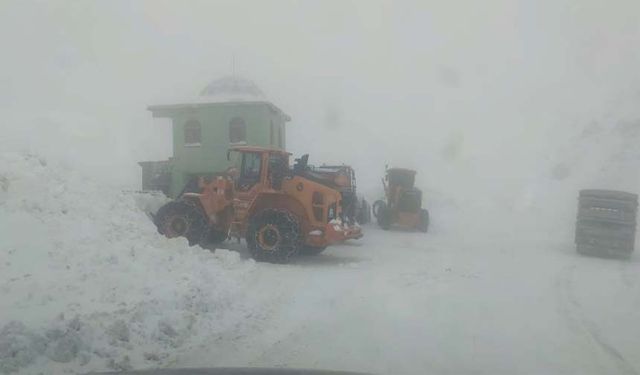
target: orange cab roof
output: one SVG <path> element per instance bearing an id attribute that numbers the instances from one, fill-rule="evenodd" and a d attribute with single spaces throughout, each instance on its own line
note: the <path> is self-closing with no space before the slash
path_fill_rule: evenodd
<path id="1" fill-rule="evenodd" d="M 403 168 L 390 168 L 386 171 L 390 172 L 394 172 L 407 173 L 415 174 L 418 173 L 414 170 Z"/>

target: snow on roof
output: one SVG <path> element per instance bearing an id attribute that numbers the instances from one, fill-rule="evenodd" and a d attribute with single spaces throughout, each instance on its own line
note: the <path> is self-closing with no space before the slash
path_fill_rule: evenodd
<path id="1" fill-rule="evenodd" d="M 287 114 L 268 100 L 262 90 L 252 81 L 234 75 L 223 77 L 210 82 L 201 92 L 199 96 L 185 99 L 173 104 L 162 104 L 149 106 L 148 109 L 154 112 L 154 116 L 164 117 L 164 114 L 159 111 L 168 110 L 173 110 L 181 108 L 194 108 L 202 105 L 213 104 L 250 103 L 260 103 L 268 105 L 273 110 L 280 113 L 286 121 L 292 120 Z"/>
<path id="2" fill-rule="evenodd" d="M 207 102 L 212 101 L 216 102 L 221 101 L 225 102 L 232 101 L 256 101 L 265 100 L 266 97 L 260 88 L 253 82 L 234 75 L 220 78 L 211 82 L 201 91 L 199 101 L 200 102 L 206 101 Z"/>

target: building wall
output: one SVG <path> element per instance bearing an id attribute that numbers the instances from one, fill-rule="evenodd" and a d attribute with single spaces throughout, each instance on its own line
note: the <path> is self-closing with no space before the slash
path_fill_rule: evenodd
<path id="1" fill-rule="evenodd" d="M 174 157 L 172 161 L 171 196 L 175 198 L 182 190 L 191 175 L 204 175 L 223 171 L 231 166 L 231 162 L 227 161 L 227 150 L 231 145 L 229 135 L 229 126 L 231 121 L 235 116 L 243 119 L 246 125 L 246 145 L 286 148 L 285 122 L 280 113 L 263 103 L 233 103 L 177 110 L 172 114 L 173 126 L 173 149 Z M 185 124 L 192 120 L 199 121 L 201 130 L 200 145 L 196 146 L 185 145 Z M 271 136 L 272 122 L 275 135 Z M 282 135 L 279 141 L 278 132 Z"/>

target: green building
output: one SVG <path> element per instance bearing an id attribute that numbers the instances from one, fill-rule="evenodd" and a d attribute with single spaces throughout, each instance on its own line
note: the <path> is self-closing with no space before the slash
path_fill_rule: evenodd
<path id="1" fill-rule="evenodd" d="M 148 106 L 154 118 L 168 118 L 172 120 L 173 138 L 173 155 L 168 161 L 141 162 L 143 178 L 143 190 L 161 190 L 171 197 L 176 197 L 192 177 L 208 175 L 226 170 L 231 164 L 227 159 L 227 150 L 232 145 L 251 145 L 286 149 L 286 122 L 290 121 L 290 117 L 268 100 L 260 89 L 253 82 L 234 76 L 229 76 L 214 81 L 204 88 L 197 99 L 184 103 Z"/>

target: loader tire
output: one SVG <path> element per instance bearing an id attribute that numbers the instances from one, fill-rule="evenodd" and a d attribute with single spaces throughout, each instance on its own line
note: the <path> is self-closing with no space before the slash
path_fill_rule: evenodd
<path id="1" fill-rule="evenodd" d="M 391 211 L 386 205 L 383 201 L 382 203 L 379 207 L 377 213 L 377 221 L 379 226 L 384 230 L 389 230 L 391 226 L 391 222 L 392 218 Z"/>
<path id="2" fill-rule="evenodd" d="M 420 232 L 427 233 L 428 231 L 430 219 L 429 215 L 429 211 L 425 209 L 421 209 L 420 214 L 420 221 L 417 228 Z"/>
<path id="3" fill-rule="evenodd" d="M 378 200 L 374 202 L 372 206 L 372 212 L 374 217 L 378 218 L 379 212 L 381 207 L 385 206 L 386 208 L 386 203 L 382 200 Z"/>
<path id="4" fill-rule="evenodd" d="M 200 244 L 207 231 L 207 219 L 202 209 L 197 202 L 185 200 L 179 200 L 170 202 L 159 209 L 154 218 L 154 223 L 156 224 L 158 232 L 169 238 L 180 237 L 186 237 L 190 246 Z"/>
<path id="5" fill-rule="evenodd" d="M 292 214 L 286 210 L 274 209 L 267 209 L 262 211 L 250 218 L 246 236 L 247 245 L 252 257 L 257 261 L 262 261 L 272 263 L 287 263 L 290 257 L 299 253 L 301 239 L 299 225 L 297 218 Z"/>
<path id="6" fill-rule="evenodd" d="M 321 247 L 309 246 L 304 246 L 300 248 L 300 253 L 301 255 L 310 256 L 314 256 L 319 254 L 326 250 L 326 246 Z"/>

